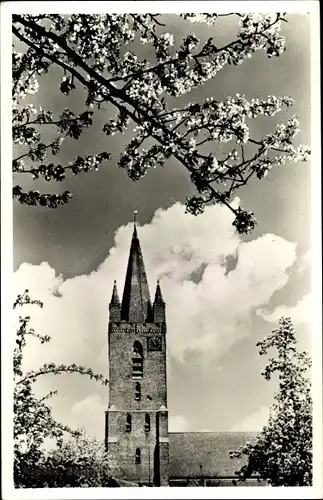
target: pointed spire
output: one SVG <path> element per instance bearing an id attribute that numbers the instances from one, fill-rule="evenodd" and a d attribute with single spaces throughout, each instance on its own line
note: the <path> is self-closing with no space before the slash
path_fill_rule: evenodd
<path id="1" fill-rule="evenodd" d="M 119 299 L 117 287 L 116 280 L 114 280 L 114 284 L 113 289 L 112 296 L 110 304 L 113 305 L 120 305 L 120 301 Z"/>
<path id="2" fill-rule="evenodd" d="M 112 295 L 111 300 L 109 305 L 110 317 L 110 322 L 119 322 L 121 319 L 121 313 L 120 302 L 118 294 L 116 281 L 114 281 L 114 283 Z"/>
<path id="3" fill-rule="evenodd" d="M 121 319 L 130 322 L 144 322 L 149 321 L 151 314 L 151 303 L 148 285 L 143 258 L 137 233 L 136 220 L 137 211 L 134 211 L 134 226 L 130 250 L 127 269 L 124 289 L 121 308 Z"/>
<path id="4" fill-rule="evenodd" d="M 160 286 L 160 282 L 158 278 L 157 283 L 155 297 L 154 304 L 162 304 L 164 303 Z"/>
<path id="5" fill-rule="evenodd" d="M 159 280 L 157 280 L 156 292 L 155 293 L 155 298 L 153 306 L 153 314 L 154 322 L 165 322 L 165 303 L 163 299 Z"/>

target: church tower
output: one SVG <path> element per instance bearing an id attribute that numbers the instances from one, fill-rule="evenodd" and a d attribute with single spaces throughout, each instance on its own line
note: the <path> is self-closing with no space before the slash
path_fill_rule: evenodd
<path id="1" fill-rule="evenodd" d="M 115 477 L 148 485 L 161 486 L 168 486 L 168 472 L 169 450 L 166 370 L 166 328 L 165 307 L 159 282 L 157 284 L 154 300 L 151 304 L 149 289 L 135 220 L 122 299 L 120 304 L 116 281 L 114 283 L 111 301 L 109 306 L 110 312 L 108 337 L 109 353 L 109 405 L 106 415 L 106 428 L 105 435 L 106 447 L 114 467 L 113 472 Z"/>

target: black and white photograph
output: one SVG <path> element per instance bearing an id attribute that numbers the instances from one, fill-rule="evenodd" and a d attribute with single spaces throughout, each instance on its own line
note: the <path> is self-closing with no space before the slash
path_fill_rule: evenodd
<path id="1" fill-rule="evenodd" d="M 80 2 L 3 2 L 1 27 L 2 241 L 2 471 L 4 500 L 79 498 L 322 498 L 322 395 L 320 82 L 319 4 L 315 1 L 275 2 Z"/>

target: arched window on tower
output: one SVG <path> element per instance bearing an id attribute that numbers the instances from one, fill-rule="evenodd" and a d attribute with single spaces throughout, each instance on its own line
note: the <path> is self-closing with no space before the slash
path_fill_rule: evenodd
<path id="1" fill-rule="evenodd" d="M 139 382 L 137 382 L 135 386 L 135 399 L 136 401 L 140 401 L 141 399 L 141 386 Z"/>
<path id="2" fill-rule="evenodd" d="M 140 464 L 141 462 L 141 451 L 138 447 L 136 450 L 135 458 L 135 462 L 136 464 Z"/>
<path id="3" fill-rule="evenodd" d="M 150 432 L 150 416 L 147 412 L 145 415 L 145 431 L 146 433 Z"/>
<path id="4" fill-rule="evenodd" d="M 128 412 L 126 419 L 126 429 L 125 427 L 126 432 L 131 432 L 132 426 L 132 418 L 130 414 Z"/>
<path id="5" fill-rule="evenodd" d="M 132 377 L 136 379 L 144 377 L 143 376 L 143 349 L 141 344 L 139 341 L 135 341 L 133 345 L 132 362 Z"/>

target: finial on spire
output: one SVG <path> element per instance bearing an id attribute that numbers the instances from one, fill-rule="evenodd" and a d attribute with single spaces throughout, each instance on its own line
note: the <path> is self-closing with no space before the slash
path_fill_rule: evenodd
<path id="1" fill-rule="evenodd" d="M 133 213 L 133 239 L 137 238 L 137 229 L 136 225 L 137 219 L 138 210 L 134 210 Z"/>
<path id="2" fill-rule="evenodd" d="M 134 225 L 136 225 L 137 219 L 138 210 L 134 210 L 133 215 L 134 213 Z"/>

